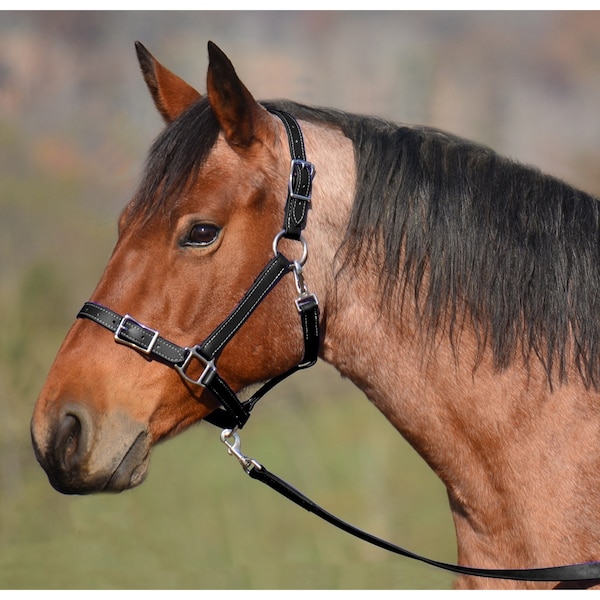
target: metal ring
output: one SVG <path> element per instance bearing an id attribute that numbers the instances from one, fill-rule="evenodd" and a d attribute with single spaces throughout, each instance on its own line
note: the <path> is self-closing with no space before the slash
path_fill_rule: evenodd
<path id="1" fill-rule="evenodd" d="M 298 241 L 302 244 L 302 255 L 299 261 L 292 261 L 298 263 L 302 268 L 306 262 L 308 255 L 308 249 L 306 241 L 301 234 Z M 273 243 L 273 251 L 276 256 L 278 252 L 278 246 L 279 242 L 286 234 L 285 230 L 281 230 L 275 237 Z"/>

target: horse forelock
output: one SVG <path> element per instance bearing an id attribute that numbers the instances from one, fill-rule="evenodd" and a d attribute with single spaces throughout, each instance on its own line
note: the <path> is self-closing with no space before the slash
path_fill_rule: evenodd
<path id="1" fill-rule="evenodd" d="M 216 142 L 219 132 L 219 123 L 205 96 L 192 105 L 174 121 L 165 128 L 152 144 L 146 161 L 143 177 L 129 209 L 129 217 L 145 220 L 160 212 L 167 214 L 171 211 L 178 199 L 193 182 L 200 172 Z"/>

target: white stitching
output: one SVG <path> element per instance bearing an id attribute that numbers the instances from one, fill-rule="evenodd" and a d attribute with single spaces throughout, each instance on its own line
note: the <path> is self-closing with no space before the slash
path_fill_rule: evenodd
<path id="1" fill-rule="evenodd" d="M 210 336 L 202 345 L 204 346 L 210 344 L 239 312 L 242 309 L 243 303 L 241 300 L 237 307 L 232 312 Z M 262 300 L 272 289 L 278 278 L 286 271 L 287 267 L 281 267 L 277 273 L 272 285 L 265 289 L 251 306 L 247 312 L 248 316 Z M 216 353 L 231 339 L 245 321 L 244 320 L 237 326 L 230 333 L 217 347 L 214 352 Z M 255 285 L 257 288 L 270 272 L 270 266 L 256 282 Z M 276 263 L 272 263 L 273 267 Z"/>

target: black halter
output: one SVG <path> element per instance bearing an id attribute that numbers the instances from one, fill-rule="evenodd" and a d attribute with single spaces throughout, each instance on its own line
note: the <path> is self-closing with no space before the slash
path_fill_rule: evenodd
<path id="1" fill-rule="evenodd" d="M 302 133 L 296 120 L 289 114 L 272 110 L 284 123 L 289 141 L 291 160 L 290 175 L 282 229 L 274 240 L 274 256 L 255 280 L 253 284 L 227 318 L 200 344 L 190 347 L 182 347 L 160 336 L 158 331 L 140 323 L 129 315 L 123 316 L 97 303 L 86 302 L 76 317 L 90 319 L 113 332 L 116 342 L 132 347 L 148 357 L 175 368 L 183 379 L 189 384 L 206 388 L 216 397 L 222 406 L 204 419 L 209 422 L 223 428 L 242 428 L 250 416 L 250 412 L 258 400 L 275 385 L 298 370 L 311 366 L 317 361 L 319 345 L 319 313 L 317 297 L 306 289 L 302 275 L 302 269 L 307 256 L 307 247 L 302 235 L 310 207 L 314 166 L 307 162 Z M 243 402 L 218 373 L 216 361 L 220 353 L 265 297 L 286 274 L 294 273 L 299 296 L 296 301 L 303 331 L 304 355 L 299 364 L 264 384 L 250 399 Z M 300 260 L 291 261 L 276 249 L 281 237 L 302 242 L 303 254 Z M 203 370 L 199 377 L 190 376 L 194 363 L 198 363 Z"/>
<path id="2" fill-rule="evenodd" d="M 89 319 L 113 332 L 116 342 L 129 346 L 150 358 L 174 368 L 188 384 L 205 387 L 218 399 L 222 407 L 203 419 L 225 430 L 220 435 L 231 455 L 235 456 L 249 476 L 265 484 L 303 508 L 342 530 L 383 549 L 458 574 L 492 578 L 533 581 L 587 581 L 592 586 L 600 577 L 600 562 L 531 569 L 484 569 L 439 562 L 416 554 L 365 532 L 345 522 L 323 509 L 292 486 L 266 469 L 263 465 L 241 453 L 240 441 L 236 431 L 246 423 L 254 406 L 271 388 L 296 371 L 313 365 L 317 359 L 319 347 L 319 310 L 316 295 L 308 293 L 301 272 L 307 255 L 306 244 L 302 236 L 310 206 L 314 166 L 307 162 L 301 130 L 296 120 L 289 113 L 268 109 L 283 121 L 287 132 L 292 157 L 283 228 L 274 241 L 274 257 L 266 266 L 232 312 L 202 343 L 191 347 L 181 347 L 160 336 L 159 332 L 141 324 L 129 315 L 122 316 L 95 302 L 86 302 L 77 316 Z M 304 341 L 304 355 L 300 363 L 264 384 L 249 400 L 242 401 L 218 373 L 216 361 L 222 350 L 265 297 L 286 274 L 291 272 L 295 276 L 298 295 L 296 302 L 302 325 Z M 276 249 L 281 237 L 302 242 L 303 254 L 299 261 L 291 261 Z M 195 378 L 189 375 L 191 365 L 195 362 L 202 367 L 202 374 Z"/>

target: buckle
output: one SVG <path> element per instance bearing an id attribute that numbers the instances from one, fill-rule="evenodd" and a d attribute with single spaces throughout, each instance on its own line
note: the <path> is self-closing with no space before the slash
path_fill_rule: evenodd
<path id="1" fill-rule="evenodd" d="M 315 294 L 306 292 L 299 297 L 295 299 L 296 306 L 299 313 L 304 313 L 314 309 L 319 306 L 318 300 Z"/>
<path id="2" fill-rule="evenodd" d="M 200 353 L 200 346 L 195 346 L 191 348 L 186 348 L 188 353 L 182 365 L 175 365 L 175 368 L 184 380 L 194 385 L 198 385 L 203 387 L 207 387 L 217 372 L 214 359 L 208 360 Z M 203 367 L 203 371 L 197 379 L 189 376 L 186 371 L 194 358 L 199 361 Z"/>
<path id="3" fill-rule="evenodd" d="M 307 161 L 299 159 L 291 159 L 290 172 L 288 187 L 289 198 L 310 202 L 311 198 L 312 181 L 314 176 L 315 168 L 313 164 Z M 307 169 L 308 173 L 308 182 L 307 187 L 308 195 L 303 195 L 294 191 L 294 177 L 296 173 L 296 166 L 301 170 Z"/>
<path id="4" fill-rule="evenodd" d="M 159 332 L 148 327 L 142 324 L 129 315 L 127 313 L 121 320 L 115 332 L 114 338 L 116 342 L 136 349 L 147 355 L 151 354 L 159 336 Z M 151 338 L 148 344 L 145 343 L 147 337 Z M 140 331 L 135 331 L 135 337 L 133 328 L 136 328 Z"/>

